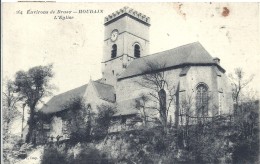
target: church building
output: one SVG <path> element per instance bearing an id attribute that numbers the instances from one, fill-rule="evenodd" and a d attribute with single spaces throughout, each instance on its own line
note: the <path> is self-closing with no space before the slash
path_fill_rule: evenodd
<path id="1" fill-rule="evenodd" d="M 151 25 L 149 17 L 129 7 L 125 7 L 105 17 L 104 24 L 103 61 L 102 62 L 102 78 L 97 80 L 90 80 L 89 83 L 53 97 L 45 104 L 41 110 L 45 114 L 53 114 L 53 119 L 49 126 L 45 128 L 48 130 L 48 136 L 64 136 L 60 139 L 65 139 L 64 134 L 67 122 L 59 117 L 58 113 L 62 112 L 62 106 L 73 98 L 78 97 L 82 98 L 87 105 L 94 113 L 98 111 L 98 107 L 103 105 L 115 107 L 116 111 L 113 117 L 114 124 L 110 127 L 109 132 L 113 133 L 125 130 L 133 129 L 142 127 L 143 123 L 142 118 L 145 118 L 148 122 L 156 118 L 160 121 L 163 115 L 159 110 L 164 110 L 165 117 L 167 117 L 167 124 L 178 125 L 184 124 L 187 117 L 191 118 L 190 124 L 197 122 L 194 118 L 210 118 L 218 115 L 231 113 L 233 109 L 231 86 L 225 73 L 225 69 L 221 66 L 219 57 L 213 58 L 199 42 L 190 43 L 185 45 L 161 52 L 153 54 L 149 53 L 150 42 L 149 37 L 149 29 Z M 140 119 L 135 119 L 139 116 Z"/>

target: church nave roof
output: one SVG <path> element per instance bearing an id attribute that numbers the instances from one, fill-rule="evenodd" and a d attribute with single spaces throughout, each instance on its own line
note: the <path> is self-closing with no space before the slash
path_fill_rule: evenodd
<path id="1" fill-rule="evenodd" d="M 169 68 L 176 67 L 180 67 L 192 65 L 215 65 L 219 67 L 224 73 L 226 71 L 219 65 L 214 61 L 212 57 L 199 42 L 195 42 L 172 49 L 157 53 L 133 60 L 131 63 L 121 75 L 120 74 L 119 80 L 122 79 L 140 75 L 146 73 L 144 72 L 148 72 L 150 68 L 146 65 L 150 64 L 153 64 L 157 66 L 156 70 Z"/>

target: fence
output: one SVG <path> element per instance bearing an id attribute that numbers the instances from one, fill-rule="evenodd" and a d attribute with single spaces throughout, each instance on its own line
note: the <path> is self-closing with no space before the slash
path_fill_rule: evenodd
<path id="1" fill-rule="evenodd" d="M 234 116 L 232 115 L 219 115 L 211 117 L 205 116 L 200 117 L 198 116 L 181 115 L 179 115 L 179 125 L 195 125 L 201 123 L 206 123 L 216 121 L 222 121 L 222 123 L 232 123 L 234 120 Z"/>

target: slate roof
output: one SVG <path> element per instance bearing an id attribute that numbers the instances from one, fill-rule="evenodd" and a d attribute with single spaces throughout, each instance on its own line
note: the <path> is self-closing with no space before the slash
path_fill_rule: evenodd
<path id="1" fill-rule="evenodd" d="M 181 66 L 196 65 L 215 65 L 223 71 L 225 72 L 225 70 L 213 60 L 212 56 L 209 54 L 199 42 L 195 42 L 165 51 L 157 53 L 147 56 L 133 60 L 131 63 L 124 72 L 120 75 L 119 80 L 122 79 L 130 77 L 137 76 L 142 74 L 148 70 L 147 64 L 153 64 L 159 66 L 163 66 L 163 69 Z"/>
<path id="2" fill-rule="evenodd" d="M 41 111 L 46 114 L 49 114 L 58 112 L 63 110 L 62 106 L 72 99 L 73 98 L 77 97 L 82 98 L 86 91 L 88 84 L 86 84 L 84 85 L 79 87 L 60 94 L 53 97 L 41 108 Z M 99 97 L 101 99 L 111 102 L 115 102 L 115 91 L 113 86 L 106 84 L 101 83 L 100 80 L 95 80 L 97 81 L 92 81 Z"/>
<path id="3" fill-rule="evenodd" d="M 42 107 L 40 111 L 41 111 L 46 114 L 49 114 L 61 111 L 62 109 L 63 111 L 62 106 L 67 103 L 67 102 L 73 98 L 78 97 L 83 97 L 84 94 L 86 90 L 87 86 L 87 84 L 84 85 L 79 87 L 68 91 L 60 94 L 53 97 Z"/>
<path id="4" fill-rule="evenodd" d="M 116 98 L 115 95 L 115 90 L 113 86 L 111 85 L 105 84 L 97 81 L 93 81 L 93 83 L 97 91 L 100 98 L 106 101 L 113 102 L 117 101 L 114 99 Z"/>

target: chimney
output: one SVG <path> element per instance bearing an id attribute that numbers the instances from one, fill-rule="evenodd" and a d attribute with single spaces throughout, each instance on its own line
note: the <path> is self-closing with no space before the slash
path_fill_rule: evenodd
<path id="1" fill-rule="evenodd" d="M 216 57 L 217 58 L 213 58 L 213 60 L 216 64 L 220 65 L 220 59 Z"/>

